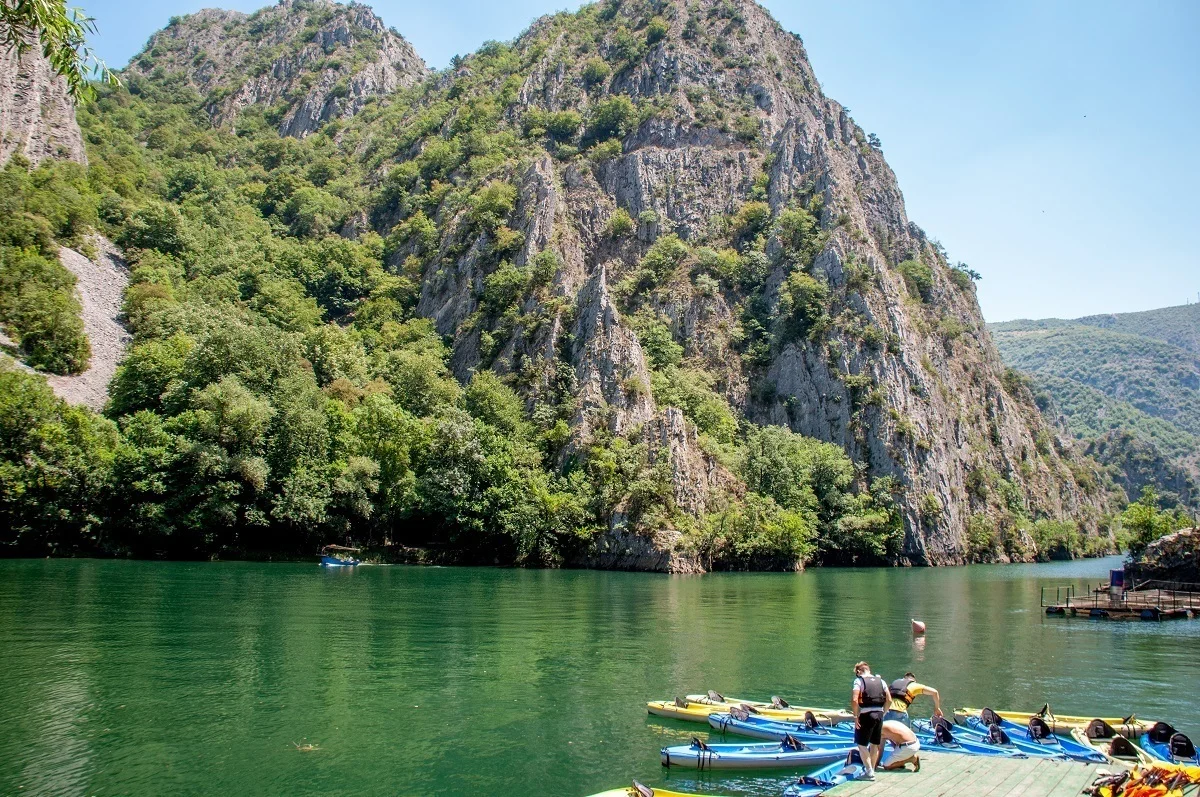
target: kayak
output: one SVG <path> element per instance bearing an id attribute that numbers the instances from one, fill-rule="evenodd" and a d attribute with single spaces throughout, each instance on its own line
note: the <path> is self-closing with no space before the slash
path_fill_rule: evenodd
<path id="1" fill-rule="evenodd" d="M 1075 728 L 1084 729 L 1095 718 L 1075 715 L 1056 715 L 1045 705 L 1040 711 L 1032 713 L 1026 712 L 998 711 L 994 712 L 1004 719 L 1015 722 L 1020 725 L 1027 725 L 1031 717 L 1038 717 L 1044 720 L 1054 733 L 1068 734 Z M 1155 723 L 1132 716 L 1121 718 L 1100 718 L 1109 725 L 1120 730 L 1126 735 L 1134 735 L 1145 732 Z M 969 716 L 979 716 L 983 709 L 971 708 L 956 708 L 954 712 L 955 723 L 966 724 L 960 718 L 964 719 Z"/>
<path id="2" fill-rule="evenodd" d="M 1007 729 L 1001 728 L 994 731 L 978 718 L 971 717 L 967 719 L 968 724 L 955 726 L 952 732 L 956 739 L 965 739 L 986 744 L 1015 752 L 1021 752 L 1032 758 L 1046 758 L 1058 760 L 1068 760 L 1069 756 L 1061 750 L 1010 735 Z"/>
<path id="3" fill-rule="evenodd" d="M 1200 765 L 1200 756 L 1191 740 L 1168 723 L 1158 721 L 1149 731 L 1140 737 L 1139 743 L 1143 750 L 1155 758 L 1169 763 L 1187 765 Z"/>
<path id="4" fill-rule="evenodd" d="M 647 710 L 649 714 L 657 716 L 688 721 L 707 722 L 709 715 L 713 713 L 728 712 L 729 706 L 696 703 L 691 701 L 682 700 L 678 698 L 674 701 L 651 701 L 647 703 Z"/>
<path id="5" fill-rule="evenodd" d="M 976 731 L 986 736 L 990 733 L 991 727 L 998 727 L 1014 746 L 1033 755 L 1061 757 L 1091 763 L 1107 763 L 1107 757 L 1089 745 L 1084 745 L 1071 738 L 1060 737 L 1051 732 L 1048 723 L 1037 717 L 1031 718 L 1029 725 L 1023 727 L 1009 720 L 1002 719 L 994 712 L 984 709 L 980 717 L 967 717 L 964 725 L 960 726 Z"/>
<path id="6" fill-rule="evenodd" d="M 697 797 L 697 795 L 665 790 L 660 788 L 651 788 L 634 781 L 633 785 L 622 788 L 614 789 L 591 795 L 591 797 Z"/>
<path id="7" fill-rule="evenodd" d="M 802 721 L 807 713 L 813 713 L 819 723 L 828 725 L 846 721 L 853 718 L 849 713 L 802 707 L 791 707 L 787 709 L 770 709 L 747 703 L 727 703 L 699 702 L 677 698 L 673 701 L 651 701 L 647 703 L 648 714 L 669 718 L 703 723 L 708 721 L 709 715 L 716 713 L 727 713 L 732 707 L 744 707 L 753 714 L 784 721 Z"/>
<path id="8" fill-rule="evenodd" d="M 662 765 L 666 767 L 681 766 L 703 770 L 718 769 L 752 769 L 817 767 L 843 760 L 854 747 L 852 740 L 838 740 L 830 746 L 812 746 L 804 742 L 794 745 L 786 742 L 770 744 L 709 744 L 693 739 L 691 744 L 663 748 L 660 752 Z"/>
<path id="9" fill-rule="evenodd" d="M 731 714 L 711 714 L 708 719 L 709 725 L 717 731 L 735 733 L 739 735 L 770 740 L 778 742 L 782 741 L 789 735 L 806 742 L 819 743 L 842 743 L 853 738 L 853 728 L 842 724 L 830 726 L 812 725 L 801 722 L 793 722 L 783 721 L 757 715 L 749 715 L 734 708 Z"/>
<path id="10" fill-rule="evenodd" d="M 806 744 L 827 746 L 841 742 L 853 744 L 854 725 L 848 723 L 814 727 L 810 724 L 781 722 L 754 715 L 740 717 L 729 714 L 714 714 L 709 716 L 709 723 L 714 729 L 749 736 L 780 741 L 789 735 Z M 981 756 L 1026 758 L 1030 755 L 1012 745 L 993 745 L 975 734 L 965 734 L 956 738 L 951 732 L 949 722 L 944 722 L 945 728 L 941 732 L 927 721 L 917 720 L 913 722 L 913 729 L 923 749 L 938 752 L 950 752 Z M 1040 757 L 1061 757 L 1048 752 Z"/>
<path id="11" fill-rule="evenodd" d="M 815 797 L 838 785 L 862 777 L 866 771 L 859 755 L 854 750 L 845 760 L 837 761 L 801 778 L 784 791 L 784 797 Z"/>
<path id="12" fill-rule="evenodd" d="M 1130 767 L 1140 766 L 1144 767 L 1155 763 L 1155 759 L 1130 740 L 1099 719 L 1091 721 L 1086 729 L 1072 729 L 1071 736 L 1077 742 L 1088 746 L 1105 756 L 1107 762 Z"/>
<path id="13" fill-rule="evenodd" d="M 981 756 L 1029 759 L 1029 754 L 1012 746 L 994 744 L 971 737 L 969 734 L 955 735 L 951 729 L 952 725 L 948 720 L 942 719 L 940 721 L 928 720 L 912 720 L 912 728 L 921 743 L 921 751 L 955 753 Z"/>
<path id="14" fill-rule="evenodd" d="M 729 706 L 748 706 L 754 709 L 755 713 L 787 721 L 802 721 L 807 713 L 812 713 L 820 724 L 828 725 L 852 720 L 854 715 L 846 710 L 793 705 L 777 697 L 773 697 L 770 702 L 756 701 L 724 696 L 711 690 L 705 695 L 687 695 L 686 700 L 697 703 L 718 706 L 723 706 L 726 711 Z"/>

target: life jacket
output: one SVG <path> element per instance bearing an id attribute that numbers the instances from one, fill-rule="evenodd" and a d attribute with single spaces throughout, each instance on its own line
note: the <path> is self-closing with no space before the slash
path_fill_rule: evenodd
<path id="1" fill-rule="evenodd" d="M 903 700 L 907 703 L 909 702 L 908 693 L 908 689 L 911 684 L 915 683 L 915 678 L 905 677 L 896 680 L 891 683 L 888 688 L 892 697 L 898 699 Z"/>
<path id="2" fill-rule="evenodd" d="M 887 702 L 887 688 L 883 680 L 875 675 L 858 676 L 862 683 L 859 698 L 860 709 L 882 709 Z"/>

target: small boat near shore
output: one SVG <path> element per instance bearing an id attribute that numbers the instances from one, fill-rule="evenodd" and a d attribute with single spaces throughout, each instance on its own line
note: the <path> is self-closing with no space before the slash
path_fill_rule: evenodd
<path id="1" fill-rule="evenodd" d="M 361 551 L 357 548 L 337 545 L 327 545 L 321 549 L 320 558 L 320 566 L 325 567 L 353 567 L 362 563 L 356 556 Z"/>

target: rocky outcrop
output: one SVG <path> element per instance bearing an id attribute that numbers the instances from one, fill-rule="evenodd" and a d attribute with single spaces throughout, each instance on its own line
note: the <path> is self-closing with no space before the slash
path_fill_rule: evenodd
<path id="1" fill-rule="evenodd" d="M 692 246 L 728 246 L 731 219 L 751 198 L 766 202 L 772 217 L 797 206 L 814 210 L 823 244 L 811 265 L 799 264 L 776 236 L 766 243 L 765 324 L 779 319 L 787 275 L 803 269 L 830 291 L 824 332 L 772 340 L 764 362 L 743 356 L 748 295 L 735 283 L 699 282 L 682 268 L 641 304 L 666 318 L 688 361 L 705 367 L 730 403 L 747 418 L 835 443 L 861 463 L 868 477 L 893 477 L 905 529 L 901 562 L 951 565 L 967 560 L 967 525 L 984 523 L 1011 542 L 1009 557 L 1031 556 L 1027 525 L 1038 517 L 1077 521 L 1094 535 L 1107 501 L 1093 465 L 1080 458 L 1070 441 L 1041 417 L 1026 385 L 1007 379 L 981 315 L 970 278 L 952 270 L 941 247 L 908 219 L 896 177 L 873 142 L 838 103 L 822 94 L 799 38 L 783 30 L 761 6 L 742 0 L 659 4 L 604 4 L 597 34 L 579 44 L 569 15 L 538 20 L 514 45 L 517 57 L 530 61 L 508 116 L 515 124 L 532 112 L 578 111 L 584 120 L 598 103 L 623 95 L 646 110 L 611 158 L 541 160 L 532 171 L 512 177 L 518 188 L 517 210 L 507 222 L 524 235 L 524 246 L 512 259 L 518 266 L 549 247 L 563 263 L 550 290 L 554 302 L 569 301 L 574 323 L 491 325 L 485 334 L 500 337 L 496 359 L 481 345 L 480 289 L 495 264 L 486 236 L 462 241 L 462 216 L 437 218 L 443 236 L 435 266 L 427 270 L 418 310 L 455 341 L 454 368 L 462 376 L 481 366 L 516 373 L 533 358 L 564 357 L 576 381 L 573 438 L 582 443 L 599 427 L 614 435 L 638 432 L 651 448 L 669 452 L 677 504 L 695 515 L 704 512 L 708 492 L 732 478 L 704 452 L 678 411 L 658 406 L 647 387 L 648 367 L 632 325 L 613 296 L 614 286 L 634 275 L 650 243 L 671 232 Z M 640 39 L 650 15 L 658 15 L 669 31 L 644 47 L 644 56 L 621 62 L 619 56 Z M 633 239 L 607 237 L 604 224 L 620 208 L 637 221 Z M 618 63 L 603 81 L 582 74 L 588 52 Z M 469 56 L 428 101 L 439 101 L 476 67 Z M 906 260 L 923 266 L 929 275 L 919 284 L 900 268 Z M 628 549 L 628 532 L 613 526 L 613 550 Z M 548 297 L 522 305 L 524 315 L 536 314 Z M 627 566 L 608 554 L 592 561 L 600 566 Z M 397 265 L 413 251 L 401 246 L 394 256 Z M 500 92 L 504 75 L 488 90 Z"/>
<path id="2" fill-rule="evenodd" d="M 1181 582 L 1200 586 L 1200 528 L 1192 528 L 1166 535 L 1151 543 L 1139 558 L 1126 564 L 1126 584 L 1133 585 L 1146 580 Z"/>
<path id="3" fill-rule="evenodd" d="M 215 123 L 236 126 L 241 111 L 254 105 L 266 109 L 282 135 L 304 137 L 326 122 L 355 115 L 370 101 L 417 83 L 428 75 L 428 70 L 411 45 L 365 6 L 336 4 L 325 0 L 284 0 L 249 16 L 240 12 L 209 9 L 179 18 L 151 38 L 145 50 L 129 64 L 130 74 L 182 73 L 188 84 L 203 96 L 205 106 Z"/>
<path id="4" fill-rule="evenodd" d="M 18 57 L 14 48 L 0 53 L 0 164 L 4 163 L 15 153 L 22 153 L 33 165 L 47 158 L 67 159 L 86 164 L 87 160 L 81 132 L 76 122 L 74 105 L 68 95 L 65 80 L 56 74 L 38 47 L 34 46 Z"/>
<path id="5" fill-rule="evenodd" d="M 70 403 L 85 405 L 99 412 L 108 400 L 107 388 L 129 344 L 130 336 L 122 321 L 123 292 L 128 282 L 128 271 L 118 249 L 103 236 L 92 236 L 88 239 L 96 254 L 91 258 L 65 246 L 59 249 L 59 261 L 76 277 L 85 333 L 92 349 L 87 371 L 76 375 L 47 375 L 47 381 L 57 395 Z"/>
<path id="6" fill-rule="evenodd" d="M 1197 468 L 1195 463 L 1181 462 L 1168 457 L 1153 442 L 1144 440 L 1127 430 L 1111 430 L 1100 437 L 1086 442 L 1085 453 L 1107 466 L 1114 480 L 1124 491 L 1129 501 L 1137 501 L 1144 487 L 1153 487 L 1164 505 L 1200 506 L 1200 487 L 1197 483 Z"/>

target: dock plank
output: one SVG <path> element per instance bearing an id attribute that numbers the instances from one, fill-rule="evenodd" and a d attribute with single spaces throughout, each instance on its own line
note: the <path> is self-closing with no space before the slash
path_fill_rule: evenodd
<path id="1" fill-rule="evenodd" d="M 878 772 L 875 782 L 855 781 L 836 787 L 828 792 L 829 797 L 1077 797 L 1094 778 L 1098 771 L 1097 767 L 1042 758 L 1025 759 L 997 758 L 939 753 L 930 753 L 922 755 L 922 772 Z"/>

